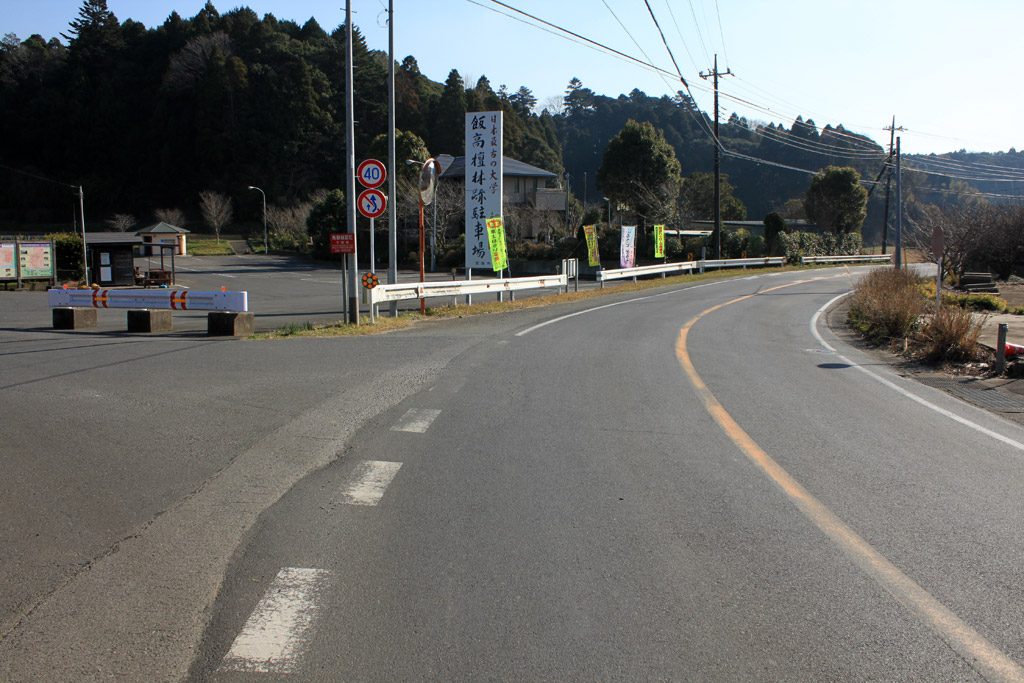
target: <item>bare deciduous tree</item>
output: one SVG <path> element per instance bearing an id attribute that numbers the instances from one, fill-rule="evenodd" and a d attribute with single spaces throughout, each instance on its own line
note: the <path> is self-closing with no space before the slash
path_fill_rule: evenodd
<path id="1" fill-rule="evenodd" d="M 212 228 L 219 243 L 222 228 L 233 220 L 233 211 L 231 198 L 212 191 L 205 191 L 200 193 L 200 209 L 206 224 Z"/>
<path id="2" fill-rule="evenodd" d="M 126 232 L 137 226 L 137 221 L 134 216 L 127 214 L 115 214 L 112 218 L 107 220 L 106 222 L 111 228 L 113 230 L 120 232 Z"/>
<path id="3" fill-rule="evenodd" d="M 155 220 L 179 227 L 185 227 L 187 220 L 183 211 L 177 208 L 161 208 L 154 211 Z"/>

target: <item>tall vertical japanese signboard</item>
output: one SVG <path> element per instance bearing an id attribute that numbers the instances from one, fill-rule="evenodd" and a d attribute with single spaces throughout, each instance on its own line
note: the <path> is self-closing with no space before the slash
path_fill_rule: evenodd
<path id="1" fill-rule="evenodd" d="M 465 184 L 466 268 L 491 271 L 493 266 L 488 239 L 487 219 L 502 216 L 503 173 L 502 111 L 466 113 L 465 122 Z"/>

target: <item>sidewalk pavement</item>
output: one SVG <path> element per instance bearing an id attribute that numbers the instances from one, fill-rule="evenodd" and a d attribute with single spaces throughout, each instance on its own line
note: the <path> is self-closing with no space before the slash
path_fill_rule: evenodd
<path id="1" fill-rule="evenodd" d="M 1024 316 L 1008 314 L 979 314 L 983 320 L 981 334 L 978 342 L 994 350 L 997 346 L 998 330 L 999 324 L 1004 323 L 1008 325 L 1007 336 L 1007 342 L 1024 346 Z"/>

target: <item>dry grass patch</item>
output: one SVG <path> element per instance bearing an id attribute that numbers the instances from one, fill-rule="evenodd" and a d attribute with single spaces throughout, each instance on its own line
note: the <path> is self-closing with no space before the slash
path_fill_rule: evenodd
<path id="1" fill-rule="evenodd" d="M 933 362 L 964 362 L 979 359 L 978 340 L 983 324 L 968 310 L 955 306 L 944 305 L 923 324 L 918 334 L 918 338 L 921 343 L 920 355 L 926 360 Z"/>
<path id="2" fill-rule="evenodd" d="M 851 300 L 849 318 L 851 323 L 870 339 L 876 342 L 906 340 L 914 330 L 921 316 L 926 311 L 927 301 L 921 293 L 921 279 L 908 271 L 886 268 L 871 271 L 857 283 Z"/>

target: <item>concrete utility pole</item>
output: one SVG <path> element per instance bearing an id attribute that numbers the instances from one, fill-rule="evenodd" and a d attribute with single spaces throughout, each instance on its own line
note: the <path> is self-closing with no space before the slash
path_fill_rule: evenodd
<path id="1" fill-rule="evenodd" d="M 720 179 L 721 175 L 720 162 L 720 154 L 721 146 L 719 140 L 719 95 L 718 80 L 719 76 L 734 75 L 728 67 L 726 72 L 719 72 L 717 65 L 717 52 L 714 56 L 714 64 L 713 69 L 710 73 L 700 72 L 700 77 L 705 80 L 713 76 L 714 96 L 714 140 L 715 144 L 714 169 L 714 215 L 717 259 L 721 259 L 721 228 L 720 193 Z"/>
<path id="2" fill-rule="evenodd" d="M 889 221 L 890 194 L 892 179 L 891 171 L 887 176 L 883 225 L 882 248 L 882 254 L 887 254 L 887 245 Z M 890 131 L 889 157 L 887 161 L 887 165 L 891 166 L 895 153 L 894 144 L 896 131 L 904 131 L 903 127 L 896 127 L 895 122 L 895 116 L 892 117 L 892 126 L 882 129 Z"/>
<path id="3" fill-rule="evenodd" d="M 902 229 L 903 207 L 901 167 L 900 137 L 896 137 L 896 192 L 897 196 L 896 200 L 897 208 L 896 233 L 895 260 L 895 267 L 898 269 L 902 268 L 902 259 L 903 255 L 902 242 Z"/>
<path id="4" fill-rule="evenodd" d="M 356 206 L 354 128 L 353 53 L 352 0 L 346 0 L 346 146 L 347 168 L 347 232 L 353 236 L 355 251 L 345 257 L 350 263 L 348 275 L 348 299 L 349 323 L 359 325 L 358 268 L 356 226 Z"/>
<path id="5" fill-rule="evenodd" d="M 396 162 L 395 119 L 396 115 L 395 102 L 394 41 L 394 0 L 389 0 L 388 15 L 388 36 L 389 44 L 388 77 L 388 200 L 390 204 L 388 213 L 389 249 L 388 283 L 393 284 L 398 282 L 397 267 L 397 225 Z M 393 317 L 398 317 L 398 302 L 393 300 L 390 304 L 390 312 Z"/>

